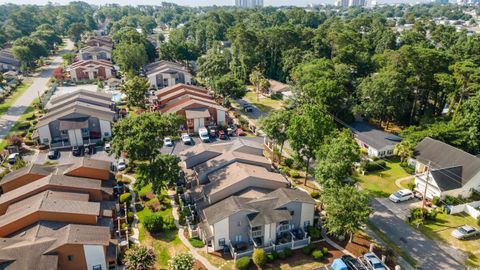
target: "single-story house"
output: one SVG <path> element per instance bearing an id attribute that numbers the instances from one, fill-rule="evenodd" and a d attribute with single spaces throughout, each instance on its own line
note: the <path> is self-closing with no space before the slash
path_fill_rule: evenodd
<path id="1" fill-rule="evenodd" d="M 227 109 L 217 104 L 204 88 L 194 87 L 182 84 L 178 85 L 178 86 L 166 88 L 156 92 L 155 96 L 153 109 L 162 113 L 174 113 L 184 117 L 185 121 L 181 129 L 186 130 L 189 132 L 197 132 L 199 128 L 211 126 L 223 125 L 227 125 Z"/>
<path id="2" fill-rule="evenodd" d="M 81 48 L 78 55 L 80 60 L 111 60 L 112 58 L 112 48 L 107 46 L 88 46 Z"/>
<path id="3" fill-rule="evenodd" d="M 282 94 L 291 90 L 289 85 L 283 83 L 275 80 L 268 80 L 268 81 L 270 85 L 268 89 L 266 94 L 269 95 L 273 95 Z"/>
<path id="4" fill-rule="evenodd" d="M 95 143 L 99 140 L 111 137 L 112 133 L 111 126 L 117 116 L 112 103 L 110 95 L 83 90 L 83 92 L 75 92 L 64 95 L 52 101 L 45 116 L 41 117 L 37 125 L 38 136 L 40 143 L 50 145 L 53 147 L 69 147 Z"/>
<path id="5" fill-rule="evenodd" d="M 21 63 L 16 59 L 15 58 L 11 49 L 12 48 L 7 48 L 9 49 L 2 49 L 0 52 L 0 71 L 18 71 L 20 67 Z"/>
<path id="6" fill-rule="evenodd" d="M 401 142 L 401 138 L 398 136 L 387 132 L 366 122 L 361 121 L 357 121 L 350 125 L 350 128 L 354 135 L 356 141 L 361 148 L 365 149 L 370 157 L 376 157 L 380 158 L 392 156 L 394 151 L 395 145 Z"/>
<path id="7" fill-rule="evenodd" d="M 465 198 L 470 196 L 473 190 L 480 191 L 480 158 L 443 142 L 427 137 L 420 142 L 415 148 L 413 156 L 416 162 L 415 190 L 424 195 L 426 184 L 428 178 L 428 184 L 425 197 L 429 198 L 438 197 L 443 198 L 448 195 L 455 197 L 461 196 Z"/>
<path id="8" fill-rule="evenodd" d="M 188 84 L 192 84 L 192 76 L 188 70 L 182 65 L 178 63 L 167 61 L 162 60 L 146 65 L 144 69 L 145 70 L 145 74 L 150 84 L 153 89 L 160 89 L 166 87 L 173 86 L 180 83 L 190 85 Z"/>
<path id="9" fill-rule="evenodd" d="M 93 37 L 89 37 L 85 42 L 85 45 L 88 46 L 94 46 L 98 47 L 101 46 L 113 48 L 113 42 L 111 38 L 107 36 L 91 36 Z"/>
<path id="10" fill-rule="evenodd" d="M 75 62 L 70 65 L 69 70 L 70 76 L 72 80 L 105 80 L 114 77 L 115 73 L 115 69 L 113 63 L 108 60 L 80 60 Z"/>
<path id="11" fill-rule="evenodd" d="M 206 218 L 199 227 L 201 237 L 213 250 L 217 251 L 222 250 L 226 247 L 234 247 L 249 245 L 252 241 L 255 247 L 268 247 L 274 244 L 279 244 L 286 239 L 292 238 L 291 231 L 295 229 L 302 231 L 314 223 L 314 214 L 315 202 L 308 193 L 298 190 L 284 188 L 280 188 L 257 198 L 246 198 L 239 196 L 231 196 L 207 208 L 203 209 L 203 214 Z"/>

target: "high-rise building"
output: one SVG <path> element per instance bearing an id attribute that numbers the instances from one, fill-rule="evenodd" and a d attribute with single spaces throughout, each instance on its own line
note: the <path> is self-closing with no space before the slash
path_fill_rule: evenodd
<path id="1" fill-rule="evenodd" d="M 336 0 L 335 5 L 338 7 L 364 7 L 367 5 L 367 1 L 365 0 Z"/>
<path id="2" fill-rule="evenodd" d="M 235 0 L 235 5 L 236 7 L 247 8 L 263 7 L 263 0 Z"/>

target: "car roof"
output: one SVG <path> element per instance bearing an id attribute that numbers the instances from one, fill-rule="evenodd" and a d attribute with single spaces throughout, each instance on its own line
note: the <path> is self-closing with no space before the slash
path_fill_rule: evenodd
<path id="1" fill-rule="evenodd" d="M 466 230 L 473 230 L 471 229 L 475 230 L 477 229 L 469 225 L 464 225 L 460 228 L 464 228 Z"/>
<path id="2" fill-rule="evenodd" d="M 8 158 L 14 157 L 18 155 L 18 153 L 13 153 L 9 155 Z"/>
<path id="3" fill-rule="evenodd" d="M 405 194 L 412 193 L 412 191 L 408 189 L 404 189 L 397 191 L 402 194 Z"/>

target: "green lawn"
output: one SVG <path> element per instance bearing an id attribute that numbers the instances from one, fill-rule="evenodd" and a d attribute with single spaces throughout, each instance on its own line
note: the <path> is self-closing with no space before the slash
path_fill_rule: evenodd
<path id="1" fill-rule="evenodd" d="M 248 91 L 245 97 L 247 101 L 256 106 L 260 110 L 265 113 L 267 113 L 273 110 L 277 110 L 283 107 L 283 101 L 280 99 L 272 99 L 261 95 L 259 96 L 259 100 L 257 100 L 257 94 L 254 92 Z"/>
<path id="2" fill-rule="evenodd" d="M 0 115 L 3 115 L 18 99 L 19 97 L 23 95 L 23 94 L 29 87 L 32 83 L 33 82 L 30 81 L 26 82 L 22 82 L 22 84 L 1 104 L 0 105 Z"/>
<path id="3" fill-rule="evenodd" d="M 440 241 L 448 243 L 451 247 L 465 251 L 470 255 L 466 263 L 468 266 L 475 267 L 480 267 L 480 236 L 474 239 L 464 240 L 459 240 L 451 236 L 451 232 L 455 229 L 466 224 L 477 228 L 480 227 L 476 224 L 476 220 L 467 214 L 449 215 L 442 213 L 438 213 L 436 221 L 427 221 L 419 228 L 424 234 L 431 238 L 440 240 Z"/>
<path id="4" fill-rule="evenodd" d="M 386 197 L 400 189 L 395 185 L 395 180 L 406 177 L 411 176 L 400 165 L 400 161 L 395 159 L 387 160 L 386 165 L 387 169 L 380 171 L 371 173 L 367 173 L 364 175 L 356 174 L 354 177 L 359 183 L 362 188 L 367 191 L 373 196 L 378 197 Z M 412 180 L 404 181 L 402 183 L 403 186 L 406 187 L 408 182 L 413 182 L 413 177 Z"/>

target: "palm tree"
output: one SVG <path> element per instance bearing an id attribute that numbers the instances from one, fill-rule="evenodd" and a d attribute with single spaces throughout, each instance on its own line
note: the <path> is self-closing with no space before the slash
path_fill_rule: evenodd
<path id="1" fill-rule="evenodd" d="M 413 144 L 409 141 L 402 141 L 402 142 L 396 145 L 394 149 L 394 154 L 400 157 L 402 163 L 407 161 L 407 159 L 411 157 L 413 154 Z"/>

